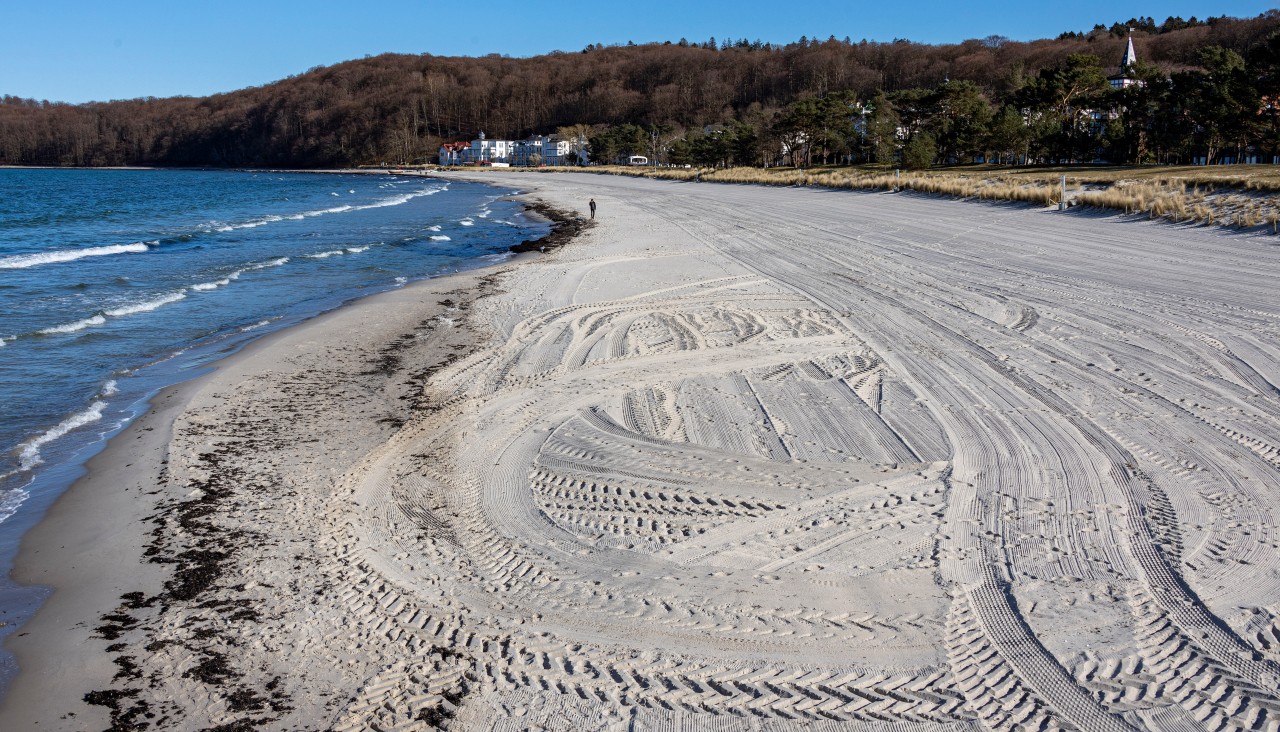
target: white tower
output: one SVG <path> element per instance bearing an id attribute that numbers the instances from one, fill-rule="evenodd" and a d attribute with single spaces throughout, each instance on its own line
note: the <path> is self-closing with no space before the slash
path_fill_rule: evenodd
<path id="1" fill-rule="evenodd" d="M 1131 28 L 1126 49 L 1120 63 L 1119 73 L 1108 78 L 1109 85 L 1114 89 L 1122 89 L 1134 86 L 1141 87 L 1146 85 L 1144 81 L 1131 77 L 1132 67 L 1136 65 L 1137 61 L 1132 35 Z"/>

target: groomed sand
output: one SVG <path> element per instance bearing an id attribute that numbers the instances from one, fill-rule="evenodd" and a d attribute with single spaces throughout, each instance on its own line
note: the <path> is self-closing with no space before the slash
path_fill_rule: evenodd
<path id="1" fill-rule="evenodd" d="M 25 545 L 21 577 L 61 588 L 33 623 L 10 642 L 25 668 L 0 712 L 0 729 L 208 729 L 694 730 L 1273 729 L 1280 727 L 1280 579 L 1275 511 L 1280 490 L 1280 251 L 1274 238 L 1081 214 L 897 195 L 676 183 L 586 175 L 527 175 L 518 184 L 562 209 L 600 202 L 599 224 L 565 249 L 485 272 L 418 285 L 357 304 L 259 343 L 199 382 L 171 393 L 104 453 Z"/>

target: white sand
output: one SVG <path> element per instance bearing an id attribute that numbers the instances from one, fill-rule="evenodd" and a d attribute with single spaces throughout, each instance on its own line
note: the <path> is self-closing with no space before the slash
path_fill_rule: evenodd
<path id="1" fill-rule="evenodd" d="M 421 289 L 347 310 L 267 343 L 202 383 L 173 427 L 161 501 L 187 501 L 164 512 L 148 547 L 178 562 L 183 585 L 145 586 L 114 642 L 88 637 L 110 607 L 84 607 L 73 644 L 41 617 L 14 645 L 29 668 L 0 716 L 3 728 L 102 728 L 105 710 L 78 701 L 87 690 L 135 690 L 117 702 L 117 722 L 151 713 L 157 729 L 196 729 L 244 721 L 268 729 L 870 729 L 1271 729 L 1280 724 L 1280 591 L 1274 511 L 1280 484 L 1280 253 L 1274 239 L 1077 214 L 896 195 L 659 182 L 592 175 L 528 175 L 516 178 L 550 203 L 583 210 L 589 196 L 599 203 L 599 225 L 568 248 L 504 270 L 493 293 L 455 312 Z M 42 672 L 41 653 L 97 659 L 71 675 Z M 235 547 L 204 587 L 196 550 Z M 100 662 L 110 642 L 121 670 L 113 683 Z M 426 373 L 451 352 L 466 357 Z"/>

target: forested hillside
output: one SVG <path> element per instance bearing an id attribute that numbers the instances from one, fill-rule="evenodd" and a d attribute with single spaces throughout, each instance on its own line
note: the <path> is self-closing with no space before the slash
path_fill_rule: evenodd
<path id="1" fill-rule="evenodd" d="M 317 167 L 430 159 L 442 140 L 469 138 L 482 129 L 492 137 L 518 137 L 578 125 L 590 126 L 602 146 L 621 128 L 639 146 L 641 134 L 665 154 L 693 156 L 708 126 L 744 134 L 736 152 L 713 151 L 718 161 L 763 162 L 798 128 L 807 145 L 804 158 L 880 159 L 886 152 L 867 145 L 865 124 L 857 139 L 819 139 L 793 117 L 800 108 L 838 101 L 837 113 L 893 110 L 893 119 L 867 121 L 929 134 L 936 160 L 961 161 L 987 145 L 1002 124 L 1007 135 L 1031 134 L 1036 124 L 1051 126 L 1097 102 L 1124 51 L 1126 28 L 1135 26 L 1134 43 L 1151 91 L 1140 123 L 1149 142 L 1135 139 L 1112 145 L 1114 157 L 1157 157 L 1153 134 L 1174 116 L 1172 131 L 1184 145 L 1200 145 L 1204 124 L 1185 100 L 1168 109 L 1175 79 L 1199 80 L 1205 110 L 1224 105 L 1231 119 L 1214 121 L 1217 149 L 1273 145 L 1279 105 L 1280 12 L 1271 11 L 1257 18 L 1200 21 L 1136 19 L 1084 33 L 1068 32 L 1053 40 L 1015 42 L 997 36 L 950 45 L 806 39 L 784 46 L 735 40 L 596 47 L 529 58 L 384 55 L 314 69 L 269 85 L 203 98 L 143 99 L 72 105 L 5 97 L 0 102 L 0 164 Z M 1029 136 L 1021 156 L 1037 159 L 1088 156 L 1088 141 L 1039 142 L 1036 156 Z M 982 138 L 958 142 L 967 119 L 946 104 L 956 88 L 983 126 Z M 905 156 L 910 140 L 898 139 L 890 153 Z M 1029 105 L 1041 105 L 1054 116 L 1028 115 Z"/>

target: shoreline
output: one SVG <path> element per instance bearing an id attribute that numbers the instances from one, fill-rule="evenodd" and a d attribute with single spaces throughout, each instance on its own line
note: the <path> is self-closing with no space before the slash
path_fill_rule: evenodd
<path id="1" fill-rule="evenodd" d="M 66 459 L 56 459 L 32 472 L 15 471 L 5 477 L 13 476 L 15 495 L 24 497 L 13 502 L 18 505 L 16 514 L 6 521 L 6 532 L 0 545 L 0 563 L 5 579 L 0 582 L 0 596 L 4 602 L 0 623 L 0 642 L 31 615 L 32 609 L 40 604 L 41 589 L 22 586 L 11 581 L 9 575 L 22 538 L 41 518 L 64 491 L 84 474 L 86 462 L 102 450 L 109 438 L 143 415 L 149 408 L 145 394 L 154 394 L 174 383 L 191 379 L 191 365 L 196 364 L 197 373 L 207 370 L 209 358 L 224 358 L 227 351 L 238 350 L 245 344 L 263 336 L 259 333 L 237 338 L 238 344 L 232 349 L 219 344 L 219 339 L 210 339 L 208 346 L 187 344 L 180 351 L 193 353 L 172 374 L 164 375 L 159 368 L 145 367 L 157 373 L 143 377 L 151 383 L 111 400 L 110 413 L 101 422 L 108 427 L 65 451 Z M 519 223 L 519 229 L 548 229 L 546 236 L 554 236 L 556 226 L 546 227 L 544 223 L 552 223 L 516 200 L 512 220 Z M 334 300 L 301 314 L 303 321 L 345 306 L 379 288 L 370 287 L 350 294 L 344 302 Z M 522 244 L 519 239 L 506 238 L 511 244 L 493 252 L 493 260 L 510 261 Z M 0 695 L 12 672 L 12 658 L 0 651 Z M 279 324 L 263 329 L 268 334 L 278 329 Z M 284 322 L 299 322 L 298 317 L 288 317 Z M 385 287 L 390 290 L 399 286 L 386 283 Z M 354 170 L 337 172 L 379 172 Z M 533 230 L 524 235 L 537 235 Z"/>
<path id="2" fill-rule="evenodd" d="M 138 524 L 167 496 L 152 486 L 163 483 L 173 423 L 207 385 L 225 370 L 302 334 L 331 328 L 330 322 L 349 319 L 349 311 L 392 307 L 406 299 L 444 291 L 457 293 L 459 283 L 478 281 L 526 261 L 534 243 L 564 241 L 565 216 L 548 215 L 544 204 L 524 202 L 520 215 L 552 225 L 542 238 L 510 245 L 508 258 L 498 263 L 416 281 L 405 286 L 349 300 L 336 307 L 250 341 L 236 351 L 202 367 L 202 373 L 163 388 L 137 407 L 137 415 L 76 469 L 81 475 L 29 519 L 30 525 L 14 542 L 17 546 L 9 579 L 15 584 L 14 595 L 30 603 L 31 611 L 18 610 L 17 628 L 5 636 L 4 645 L 18 664 L 0 693 L 0 718 L 6 715 L 17 697 L 58 677 L 45 675 L 41 682 L 31 682 L 34 667 L 52 664 L 56 673 L 68 657 L 76 657 L 73 646 L 89 643 L 105 626 L 89 631 L 82 616 L 74 629 L 68 623 L 84 607 L 110 608 L 118 604 L 122 593 L 153 595 L 167 575 L 165 569 L 143 557 L 140 534 L 115 531 L 115 523 Z M 61 625 L 67 641 L 66 653 L 55 652 L 49 658 L 41 640 L 30 644 L 23 639 Z M 82 663 L 71 664 L 78 673 L 110 677 L 107 653 L 88 653 Z M 420 305 L 422 319 L 439 316 L 441 306 Z M 111 516 L 107 526 L 93 525 L 100 516 Z M 333 173 L 386 172 L 352 170 Z M 386 371 L 386 358 L 377 370 Z M 86 574 L 84 566 L 97 566 Z"/>
<path id="3" fill-rule="evenodd" d="M 405 287 L 364 297 L 246 344 L 240 351 L 209 365 L 209 372 L 165 389 L 150 399 L 147 411 L 109 441 L 104 449 L 86 463 L 87 473 L 59 496 L 41 519 L 23 536 L 12 576 L 18 583 L 52 588 L 35 614 L 6 639 L 6 648 L 15 655 L 20 669 L 0 702 L 0 719 L 15 717 L 34 724 L 40 715 L 30 708 L 41 690 L 110 679 L 120 668 L 111 660 L 111 642 L 122 628 L 112 608 L 128 606 L 130 596 L 156 596 L 172 573 L 144 556 L 146 521 L 164 501 L 180 500 L 183 494 L 162 490 L 174 424 L 206 388 L 230 372 L 303 340 L 334 338 L 333 332 L 367 316 L 379 321 L 391 314 L 396 325 L 382 323 L 369 343 L 384 347 L 410 325 L 438 317 L 453 307 L 427 301 L 449 294 L 464 302 L 459 290 L 473 291 L 471 297 L 479 296 L 480 281 L 519 265 L 528 255 L 518 255 L 499 264 L 415 282 Z M 52 709 L 42 710 L 47 721 L 71 712 L 80 726 L 96 710 L 75 699 L 70 709 L 55 715 Z M 103 717 L 102 727 L 119 721 Z M 101 610 L 86 617 L 85 607 Z M 111 697 L 98 697 L 99 702 L 115 702 Z M 404 306 L 404 314 L 386 312 Z"/>

